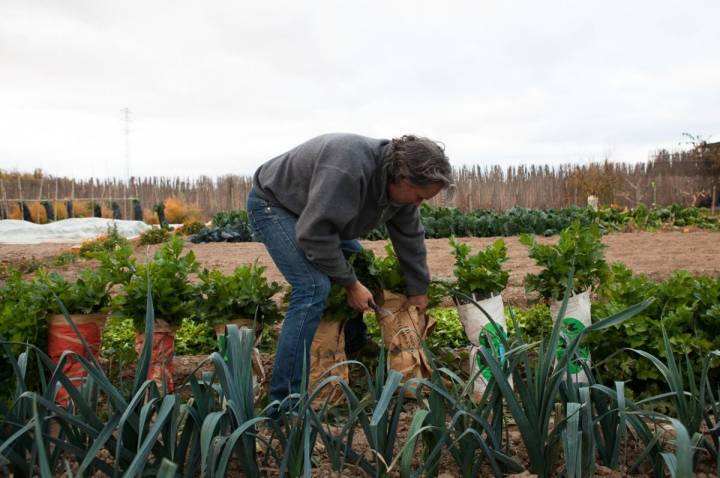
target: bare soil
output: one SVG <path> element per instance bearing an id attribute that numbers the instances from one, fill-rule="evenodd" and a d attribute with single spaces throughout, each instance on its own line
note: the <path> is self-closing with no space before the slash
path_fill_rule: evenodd
<path id="1" fill-rule="evenodd" d="M 717 276 L 720 272 L 720 233 L 704 231 L 666 231 L 660 232 L 645 232 L 615 233 L 604 236 L 603 241 L 607 246 L 606 257 L 609 262 L 622 261 L 636 273 L 645 273 L 655 280 L 664 279 L 676 270 L 683 269 L 695 275 Z M 267 274 L 270 280 L 285 282 L 261 243 L 216 243 L 194 244 L 187 242 L 186 248 L 193 251 L 203 267 L 218 269 L 228 274 L 236 267 L 257 260 L 268 267 Z M 52 258 L 69 251 L 72 244 L 0 245 L 0 264 L 12 264 L 29 263 L 33 260 L 49 264 L 52 268 L 69 277 L 88 267 L 94 267 L 94 261 L 80 261 L 60 267 L 52 267 Z M 524 291 L 524 278 L 527 273 L 540 270 L 528 256 L 526 247 L 519 243 L 518 237 L 505 237 L 510 259 L 506 265 L 511 275 L 504 296 L 507 303 L 522 306 L 527 303 Z M 433 277 L 451 277 L 453 273 L 453 261 L 447 239 L 430 239 L 426 241 L 428 252 L 428 264 Z M 469 244 L 475 251 L 492 243 L 499 238 L 463 238 L 459 241 Z M 385 241 L 362 241 L 363 246 L 372 250 L 379 255 L 384 255 Z M 135 254 L 140 261 L 145 260 L 146 254 L 149 258 L 159 246 L 138 247 Z M 558 240 L 556 236 L 548 238 L 539 238 L 540 242 L 550 243 Z"/>

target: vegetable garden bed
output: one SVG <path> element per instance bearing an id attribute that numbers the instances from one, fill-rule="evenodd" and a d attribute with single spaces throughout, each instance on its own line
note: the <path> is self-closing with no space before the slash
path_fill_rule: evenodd
<path id="1" fill-rule="evenodd" d="M 678 476 L 714 470 L 717 457 L 716 419 L 719 405 L 714 376 L 717 370 L 715 341 L 720 281 L 677 273 L 662 283 L 632 275 L 619 265 L 591 276 L 603 278 L 592 323 L 573 342 L 551 318 L 546 306 L 506 310 L 508 330 L 503 356 L 495 356 L 491 348 L 480 343 L 479 353 L 491 378 L 481 401 L 477 403 L 464 357 L 463 330 L 450 308 L 432 312 L 441 326 L 425 342 L 433 375 L 403 383 L 399 374 L 384 367 L 385 352 L 354 357 L 348 384 L 329 376 L 273 423 L 262 414 L 266 403 L 253 397 L 252 375 L 253 331 L 228 327 L 227 354 L 211 353 L 215 342 L 202 340 L 205 333 L 215 334 L 209 324 L 180 321 L 178 348 L 206 347 L 205 372 L 176 378 L 177 394 L 166 394 L 154 381 L 144 381 L 149 365 L 149 349 L 142 350 L 134 374 L 120 381 L 133 359 L 126 329 L 143 309 L 145 330 L 151 331 L 156 307 L 166 318 L 171 310 L 209 314 L 217 311 L 188 305 L 195 291 L 187 275 L 199 271 L 193 254 L 180 255 L 181 244 L 175 241 L 161 247 L 151 266 L 133 266 L 129 254 L 97 249 L 101 272 L 74 284 L 53 276 L 30 288 L 19 274 L 11 278 L 12 291 L 3 290 L 3 325 L 13 325 L 20 309 L 41 318 L 42 310 L 31 308 L 47 298 L 42 286 L 54 290 L 76 309 L 107 306 L 106 290 L 111 282 L 120 283 L 124 290 L 112 304 L 133 317 L 110 325 L 104 368 L 89 355 L 78 359 L 90 376 L 75 390 L 61 372 L 63 358 L 57 366 L 39 348 L 8 345 L 4 350 L 15 371 L 16 388 L 3 415 L 5 422 L 0 449 L 6 459 L 4 472 L 49 474 L 68 466 L 107 473 L 223 476 L 228 470 L 231 474 L 295 476 L 335 472 L 348 476 L 411 476 L 449 473 L 455 476 L 501 475 L 528 469 L 540 475 L 588 476 L 596 471 L 661 475 L 668 470 Z M 639 324 L 645 324 L 641 352 L 628 352 L 656 376 L 631 377 L 630 383 L 617 380 L 619 367 L 608 352 L 592 355 L 604 380 L 598 384 L 588 369 L 589 388 L 574 382 L 568 367 L 581 340 L 591 345 L 622 348 Z M 344 395 L 339 407 L 311 407 L 321 387 L 340 385 Z M 204 274 L 202 294 L 231 298 L 222 276 Z M 74 406 L 66 412 L 54 404 L 55 383 L 63 383 Z M 542 284 L 532 280 L 525 282 L 556 299 L 563 289 L 545 276 Z M 544 264 L 557 275 L 569 262 L 554 260 Z M 576 245 L 559 251 L 568 258 L 585 254 Z M 417 387 L 420 400 L 407 401 L 404 387 Z M 693 359 L 669 353 L 676 345 Z M 372 334 L 381 343 L 371 316 L 367 317 Z M 539 247 L 536 257 L 548 257 L 548 251 Z M 634 397 L 651 395 L 648 402 L 633 401 Z M 562 340 L 564 355 L 554 353 Z M 689 342 L 672 340 L 690 334 Z M 597 246 L 598 237 L 585 236 Z M 640 382 L 646 390 L 631 389 Z M 629 371 L 644 369 L 630 364 Z"/>

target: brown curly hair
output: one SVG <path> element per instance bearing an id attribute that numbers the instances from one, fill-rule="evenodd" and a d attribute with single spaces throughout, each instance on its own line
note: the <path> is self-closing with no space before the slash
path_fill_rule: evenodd
<path id="1" fill-rule="evenodd" d="M 423 137 L 412 135 L 405 135 L 399 138 L 394 138 L 385 153 L 385 161 L 389 180 L 395 184 L 405 179 L 413 185 L 422 186 L 441 183 L 445 189 L 453 186 L 452 168 L 444 150 L 444 145 Z"/>

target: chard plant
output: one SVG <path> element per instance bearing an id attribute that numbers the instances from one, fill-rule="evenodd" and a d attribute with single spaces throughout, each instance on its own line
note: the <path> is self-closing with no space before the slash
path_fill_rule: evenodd
<path id="1" fill-rule="evenodd" d="M 155 312 L 155 318 L 167 321 L 170 325 L 179 326 L 184 318 L 190 317 L 195 313 L 199 295 L 197 289 L 190 281 L 190 274 L 198 272 L 199 266 L 192 251 L 182 255 L 183 243 L 181 239 L 174 237 L 156 252 L 152 260 L 144 264 L 137 265 L 135 272 L 112 302 L 113 308 L 120 316 L 133 319 L 136 330 L 143 330 L 145 325 L 143 318 L 146 311 L 145 293 L 151 289 Z"/>
<path id="2" fill-rule="evenodd" d="M 530 256 L 543 270 L 538 274 L 528 273 L 525 278 L 526 292 L 537 291 L 545 301 L 562 300 L 566 287 L 565 280 L 572 271 L 574 279 L 571 290 L 576 293 L 593 288 L 606 281 L 609 276 L 609 267 L 604 258 L 604 251 L 606 247 L 601 241 L 601 232 L 597 224 L 593 223 L 586 227 L 582 226 L 577 220 L 561 232 L 558 243 L 554 245 L 539 244 L 533 236 L 526 234 L 520 235 L 520 243 L 528 247 Z"/>
<path id="3" fill-rule="evenodd" d="M 50 300 L 50 312 L 54 314 L 62 314 L 60 303 L 72 314 L 91 314 L 108 311 L 110 303 L 110 289 L 112 285 L 111 277 L 103 268 L 96 270 L 82 270 L 74 282 L 69 281 L 56 272 L 47 273 L 42 270 L 38 275 L 40 282 L 49 289 L 50 295 L 58 296 L 59 302 Z"/>
<path id="4" fill-rule="evenodd" d="M 382 289 L 400 294 L 407 294 L 405 278 L 398 259 L 393 247 L 391 243 L 387 243 L 385 247 L 386 252 L 386 256 L 382 258 L 376 258 L 370 269 L 371 273 L 377 278 Z M 433 307 L 439 305 L 446 294 L 446 289 L 443 285 L 431 281 L 427 293 L 429 301 L 429 307 Z"/>
<path id="5" fill-rule="evenodd" d="M 373 252 L 367 249 L 363 249 L 354 253 L 349 256 L 348 261 L 354 269 L 358 281 L 370 290 L 374 297 L 378 297 L 382 292 L 382 288 L 378 270 L 374 266 L 376 258 Z M 345 288 L 337 284 L 332 284 L 323 314 L 323 320 L 336 320 L 340 321 L 345 320 L 357 313 L 347 304 L 347 294 Z"/>
<path id="6" fill-rule="evenodd" d="M 452 248 L 451 252 L 455 259 L 454 273 L 457 281 L 454 287 L 479 300 L 487 299 L 502 292 L 507 285 L 509 276 L 508 272 L 502 269 L 502 265 L 508 260 L 506 244 L 501 238 L 491 245 L 473 255 L 469 246 L 458 242 L 452 236 L 449 241 Z"/>
<path id="7" fill-rule="evenodd" d="M 200 280 L 199 291 L 202 296 L 202 300 L 199 305 L 199 312 L 204 321 L 213 326 L 224 324 L 233 319 L 247 319 L 270 324 L 280 319 L 280 314 L 276 304 L 271 298 L 280 290 L 280 286 L 275 282 L 268 282 L 264 274 L 267 267 L 259 265 L 256 260 L 253 264 L 237 267 L 230 276 L 216 270 L 211 271 L 203 270 L 198 276 Z"/>

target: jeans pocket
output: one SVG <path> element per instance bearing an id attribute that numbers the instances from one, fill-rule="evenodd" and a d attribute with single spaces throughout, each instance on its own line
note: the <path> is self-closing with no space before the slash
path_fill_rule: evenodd
<path id="1" fill-rule="evenodd" d="M 253 241 L 258 242 L 264 242 L 264 238 L 262 233 L 258 225 L 255 217 L 258 210 L 253 211 L 253 209 L 248 208 L 247 211 L 248 217 L 248 221 L 250 228 L 250 230 Z"/>

